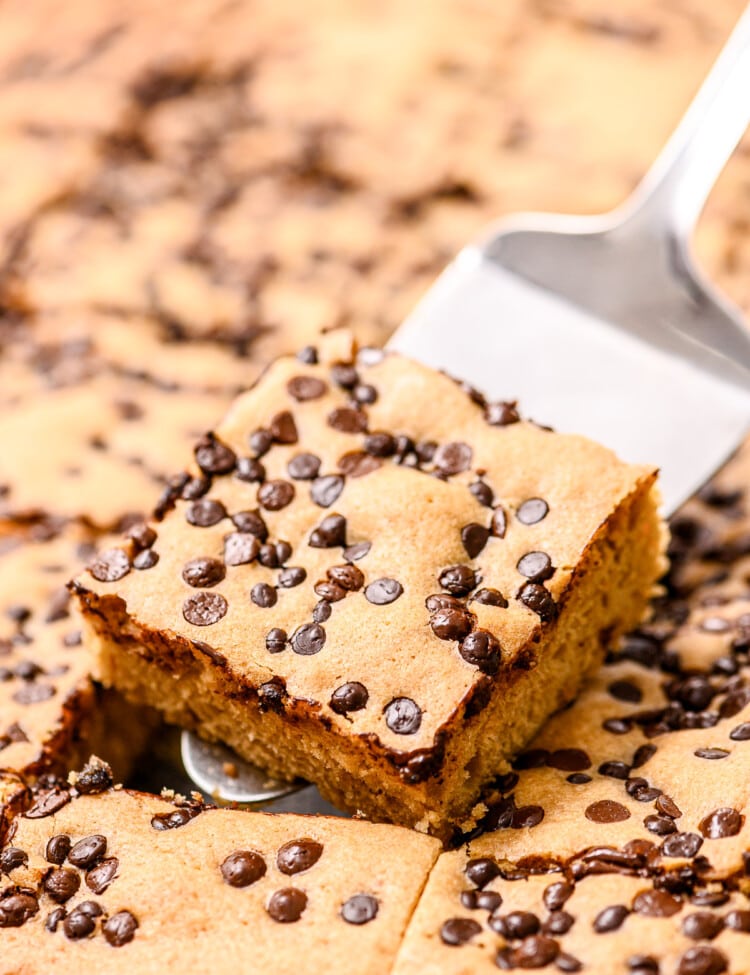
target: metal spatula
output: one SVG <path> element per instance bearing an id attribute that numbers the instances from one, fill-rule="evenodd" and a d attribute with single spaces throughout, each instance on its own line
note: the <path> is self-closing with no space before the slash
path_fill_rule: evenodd
<path id="1" fill-rule="evenodd" d="M 711 188 L 750 121 L 750 8 L 743 16 L 684 119 L 648 175 L 627 202 L 612 213 L 594 217 L 527 215 L 504 220 L 480 241 L 465 247 L 390 341 L 389 347 L 468 381 L 492 398 L 519 399 L 525 415 L 566 432 L 582 433 L 614 449 L 625 460 L 659 465 L 666 514 L 672 513 L 727 459 L 750 428 L 750 333 L 739 311 L 711 287 L 692 263 L 689 238 Z M 234 760 L 243 769 L 241 789 L 218 773 L 214 750 L 191 734 L 183 735 L 183 759 L 195 782 L 218 798 L 249 803 L 270 799 L 295 786 L 265 786 L 264 774 Z"/>

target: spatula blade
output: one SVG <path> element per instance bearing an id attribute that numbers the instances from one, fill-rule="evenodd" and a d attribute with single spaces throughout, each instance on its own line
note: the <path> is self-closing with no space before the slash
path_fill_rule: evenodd
<path id="1" fill-rule="evenodd" d="M 471 383 L 492 399 L 518 400 L 524 416 L 563 432 L 580 433 L 611 447 L 623 460 L 659 466 L 665 511 L 670 514 L 715 472 L 737 447 L 750 426 L 750 392 L 685 359 L 645 342 L 534 286 L 486 259 L 478 248 L 467 248 L 447 269 L 388 344 L 395 350 Z"/>

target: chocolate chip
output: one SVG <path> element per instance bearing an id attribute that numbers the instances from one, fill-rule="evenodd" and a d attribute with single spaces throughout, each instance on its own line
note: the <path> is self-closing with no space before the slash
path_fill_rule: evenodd
<path id="1" fill-rule="evenodd" d="M 138 926 L 138 921 L 129 911 L 123 910 L 112 915 L 102 923 L 102 931 L 107 942 L 113 947 L 120 947 L 132 941 Z"/>
<path id="2" fill-rule="evenodd" d="M 179 488 L 179 497 L 183 500 L 194 501 L 204 496 L 211 486 L 211 478 L 204 475 L 193 477 L 189 477 L 185 474 L 185 480 L 176 486 Z"/>
<path id="3" fill-rule="evenodd" d="M 535 805 L 529 805 L 520 807 L 513 811 L 510 824 L 513 829 L 530 829 L 541 823 L 544 817 L 544 810 L 541 806 Z"/>
<path id="4" fill-rule="evenodd" d="M 373 581 L 364 589 L 364 595 L 369 602 L 375 605 L 387 605 L 393 602 L 399 598 L 403 592 L 403 588 L 397 580 L 385 577 Z"/>
<path id="5" fill-rule="evenodd" d="M 303 567 L 290 566 L 286 568 L 279 574 L 278 581 L 278 585 L 282 588 L 293 588 L 302 583 L 306 579 L 307 573 Z"/>
<path id="6" fill-rule="evenodd" d="M 201 591 L 185 600 L 182 609 L 183 616 L 188 623 L 197 626 L 205 626 L 215 624 L 225 616 L 228 610 L 228 602 L 220 593 L 214 592 Z"/>
<path id="7" fill-rule="evenodd" d="M 267 911 L 271 918 L 280 923 L 289 923 L 298 921 L 307 906 L 307 895 L 302 891 L 295 888 L 283 888 L 273 893 L 267 905 Z"/>
<path id="8" fill-rule="evenodd" d="M 256 459 L 248 457 L 241 457 L 237 459 L 236 472 L 236 477 L 243 482 L 252 483 L 260 482 L 264 480 L 266 476 L 266 470 L 263 464 Z"/>
<path id="9" fill-rule="evenodd" d="M 443 943 L 452 946 L 457 946 L 465 944 L 482 931 L 481 925 L 472 919 L 462 918 L 452 918 L 444 922 L 440 929 L 440 936 Z"/>
<path id="10" fill-rule="evenodd" d="M 136 554 L 133 560 L 133 568 L 140 570 L 146 570 L 154 567 L 159 562 L 159 555 L 154 549 L 146 549 Z"/>
<path id="11" fill-rule="evenodd" d="M 561 971 L 567 973 L 576 973 L 582 970 L 583 964 L 576 958 L 568 953 L 562 952 L 556 957 L 556 967 Z"/>
<path id="12" fill-rule="evenodd" d="M 351 562 L 359 560 L 367 555 L 371 548 L 371 543 L 367 541 L 362 541 L 347 546 L 343 551 L 343 555 L 346 560 Z"/>
<path id="13" fill-rule="evenodd" d="M 455 596 L 461 597 L 467 595 L 470 591 L 476 587 L 479 581 L 475 572 L 469 566 L 461 564 L 457 564 L 444 569 L 440 574 L 439 579 L 440 585 L 450 593 Z"/>
<path id="14" fill-rule="evenodd" d="M 494 879 L 501 875 L 501 871 L 498 865 L 492 860 L 488 858 L 478 858 L 469 861 L 464 871 L 467 878 L 477 889 L 481 890 Z"/>
<path id="15" fill-rule="evenodd" d="M 318 363 L 318 355 L 317 350 L 313 345 L 308 345 L 299 350 L 296 356 L 299 361 L 305 364 L 314 365 Z"/>
<path id="16" fill-rule="evenodd" d="M 491 487 L 485 482 L 481 480 L 476 480 L 469 485 L 469 489 L 472 494 L 479 503 L 486 507 L 492 507 L 494 499 L 494 493 Z"/>
<path id="17" fill-rule="evenodd" d="M 491 523 L 491 531 L 493 536 L 500 538 L 504 538 L 507 530 L 507 516 L 505 510 L 501 507 L 496 507 L 493 512 Z"/>
<path id="18" fill-rule="evenodd" d="M 558 608 L 551 593 L 542 585 L 534 582 L 527 582 L 519 591 L 516 598 L 528 608 L 538 615 L 543 622 L 553 621 L 558 616 Z"/>
<path id="19" fill-rule="evenodd" d="M 450 442 L 440 446 L 435 453 L 433 460 L 436 467 L 443 473 L 450 476 L 468 470 L 472 461 L 473 452 L 471 447 L 463 442 Z"/>
<path id="20" fill-rule="evenodd" d="M 659 975 L 659 963 L 655 957 L 651 955 L 638 954 L 629 956 L 626 963 L 628 970 L 633 975 Z"/>
<path id="21" fill-rule="evenodd" d="M 313 609 L 312 616 L 315 623 L 324 623 L 330 618 L 332 610 L 330 604 L 325 600 L 320 600 Z"/>
<path id="22" fill-rule="evenodd" d="M 350 434 L 355 434 L 365 432 L 367 428 L 367 416 L 360 410 L 347 407 L 340 407 L 333 410 L 329 415 L 327 419 L 328 425 L 340 432 Z"/>
<path id="23" fill-rule="evenodd" d="M 259 503 L 264 509 L 272 511 L 277 511 L 282 509 L 290 504 L 294 498 L 295 492 L 294 486 L 290 482 L 280 479 L 266 481 L 258 490 L 257 498 Z"/>
<path id="24" fill-rule="evenodd" d="M 269 543 L 265 543 L 260 548 L 258 554 L 258 560 L 263 567 L 272 568 L 277 568 L 279 565 L 278 553 L 276 545 Z"/>
<path id="25" fill-rule="evenodd" d="M 728 962 L 726 956 L 719 950 L 711 946 L 696 946 L 689 949 L 682 955 L 677 968 L 677 975 L 720 975 L 728 970 Z"/>
<path id="26" fill-rule="evenodd" d="M 624 680 L 618 680 L 609 684 L 608 689 L 609 694 L 617 700 L 629 703 L 639 703 L 642 699 L 642 691 L 637 685 L 630 681 Z"/>
<path id="27" fill-rule="evenodd" d="M 165 831 L 180 828 L 184 826 L 197 816 L 202 807 L 195 805 L 184 806 L 162 813 L 153 815 L 150 822 L 153 829 L 159 831 Z"/>
<path id="28" fill-rule="evenodd" d="M 484 418 L 488 424 L 496 426 L 504 426 L 519 422 L 520 418 L 516 406 L 516 402 L 498 402 L 487 404 L 484 409 Z"/>
<path id="29" fill-rule="evenodd" d="M 63 908 L 59 907 L 50 912 L 45 921 L 45 929 L 50 933 L 55 933 L 60 923 L 66 917 L 66 912 Z"/>
<path id="30" fill-rule="evenodd" d="M 593 923 L 594 930 L 598 933 L 605 933 L 616 930 L 622 925 L 629 913 L 628 909 L 623 905 L 614 905 L 606 908 L 598 913 Z"/>
<path id="31" fill-rule="evenodd" d="M 56 787 L 43 792 L 39 795 L 34 803 L 25 813 L 25 817 L 30 819 L 45 818 L 56 813 L 70 801 L 71 797 L 68 791 Z"/>
<path id="32" fill-rule="evenodd" d="M 336 584 L 329 581 L 319 581 L 314 588 L 315 593 L 328 603 L 334 603 L 345 598 L 346 594 L 346 590 Z"/>
<path id="33" fill-rule="evenodd" d="M 368 454 L 363 451 L 354 451 L 346 453 L 339 458 L 338 463 L 339 470 L 345 475 L 355 478 L 363 477 L 379 469 L 382 462 L 380 459 Z"/>
<path id="34" fill-rule="evenodd" d="M 474 558 L 482 552 L 490 536 L 490 530 L 484 526 L 477 523 L 471 523 L 461 528 L 461 539 L 465 550 L 470 558 Z"/>
<path id="35" fill-rule="evenodd" d="M 79 874 L 75 871 L 65 868 L 53 870 L 44 878 L 42 886 L 46 894 L 57 903 L 64 903 L 77 893 L 81 883 Z"/>
<path id="36" fill-rule="evenodd" d="M 362 588 L 364 581 L 364 575 L 357 567 L 348 564 L 330 567 L 327 571 L 327 576 L 329 580 L 347 591 L 356 591 Z"/>
<path id="37" fill-rule="evenodd" d="M 547 502 L 540 498 L 532 498 L 523 502 L 517 510 L 516 515 L 517 519 L 524 525 L 531 525 L 537 523 L 545 518 L 548 513 L 549 509 Z"/>
<path id="38" fill-rule="evenodd" d="M 560 910 L 572 895 L 574 891 L 573 885 L 564 881 L 559 881 L 551 884 L 545 888 L 543 895 L 543 901 L 546 908 L 552 912 Z"/>
<path id="39" fill-rule="evenodd" d="M 265 875 L 267 870 L 265 861 L 261 855 L 253 851 L 239 850 L 230 854 L 222 863 L 220 869 L 224 882 L 230 886 L 237 888 L 244 888 L 258 881 Z"/>
<path id="40" fill-rule="evenodd" d="M 369 696 L 368 692 L 365 686 L 358 682 L 348 682 L 339 686 L 332 694 L 329 705 L 334 712 L 342 715 L 347 713 L 361 710 L 366 706 Z"/>
<path id="41" fill-rule="evenodd" d="M 100 895 L 104 892 L 115 878 L 119 866 L 119 862 L 117 858 L 111 857 L 101 861 L 89 870 L 86 875 L 86 884 L 95 894 Z"/>
<path id="42" fill-rule="evenodd" d="M 604 799 L 593 803 L 588 806 L 585 811 L 586 818 L 593 822 L 600 824 L 619 822 L 627 820 L 630 816 L 629 810 L 621 804 L 616 801 Z"/>
<path id="43" fill-rule="evenodd" d="M 318 506 L 326 508 L 330 507 L 339 497 L 344 487 L 344 478 L 338 475 L 325 475 L 327 476 L 317 477 L 312 483 L 310 491 L 311 498 Z"/>
<path id="44" fill-rule="evenodd" d="M 97 759 L 91 759 L 76 777 L 75 786 L 78 793 L 85 795 L 101 794 L 111 788 L 114 782 L 112 770 L 109 765 Z"/>
<path id="45" fill-rule="evenodd" d="M 735 809 L 730 807 L 722 807 L 714 811 L 702 819 L 699 824 L 699 829 L 702 835 L 709 839 L 715 839 L 726 838 L 737 835 L 741 830 L 744 823 L 744 816 Z"/>
<path id="46" fill-rule="evenodd" d="M 376 432 L 365 437 L 363 445 L 366 452 L 374 456 L 384 458 L 392 456 L 396 451 L 397 447 L 396 440 L 391 434 L 384 432 Z"/>
<path id="47" fill-rule="evenodd" d="M 644 824 L 649 831 L 660 836 L 666 836 L 675 833 L 677 830 L 673 820 L 665 816 L 653 815 L 645 816 Z"/>
<path id="48" fill-rule="evenodd" d="M 680 809 L 671 797 L 666 795 L 662 795 L 657 798 L 655 805 L 658 811 L 664 815 L 674 819 L 680 818 L 682 814 Z"/>
<path id="49" fill-rule="evenodd" d="M 309 453 L 300 453 L 291 458 L 287 465 L 287 470 L 290 477 L 296 480 L 312 480 L 318 477 L 321 464 L 321 460 L 316 455 Z"/>
<path id="50" fill-rule="evenodd" d="M 694 833 L 688 832 L 680 832 L 667 837 L 661 845 L 660 849 L 664 856 L 678 858 L 692 859 L 698 852 L 703 843 L 702 837 Z"/>
<path id="51" fill-rule="evenodd" d="M 221 475 L 230 473 L 235 467 L 237 458 L 233 450 L 225 444 L 212 433 L 208 433 L 198 441 L 194 449 L 195 458 L 198 465 L 204 473 L 211 475 Z"/>
<path id="52" fill-rule="evenodd" d="M 519 573 L 534 582 L 542 582 L 550 578 L 554 572 L 550 557 L 546 553 L 539 551 L 533 551 L 526 554 L 520 558 L 517 564 L 517 569 Z"/>
<path id="53" fill-rule="evenodd" d="M 248 438 L 248 443 L 256 458 L 260 458 L 266 454 L 273 444 L 273 438 L 269 430 L 259 429 L 250 434 Z"/>
<path id="54" fill-rule="evenodd" d="M 750 722 L 745 722 L 736 726 L 730 733 L 729 738 L 736 741 L 744 741 L 750 739 Z"/>
<path id="55" fill-rule="evenodd" d="M 234 532 L 227 534 L 224 538 L 224 561 L 226 565 L 235 566 L 251 563 L 258 555 L 260 548 L 260 543 L 256 535 L 246 532 Z"/>
<path id="56" fill-rule="evenodd" d="M 286 632 L 282 629 L 278 628 L 272 628 L 267 634 L 265 640 L 266 648 L 268 652 L 275 653 L 281 652 L 286 648 L 287 636 Z"/>
<path id="57" fill-rule="evenodd" d="M 501 648 L 499 643 L 493 635 L 485 630 L 478 629 L 469 633 L 460 644 L 459 653 L 466 662 L 476 667 L 482 672 L 491 676 L 497 673 L 500 667 L 501 657 Z"/>
<path id="58" fill-rule="evenodd" d="M 682 907 L 682 902 L 664 890 L 656 889 L 650 889 L 637 894 L 633 902 L 633 910 L 639 914 L 652 917 L 669 917 L 679 912 Z"/>
<path id="59" fill-rule="evenodd" d="M 682 922 L 681 929 L 683 934 L 692 940 L 712 940 L 723 930 L 724 922 L 721 917 L 709 911 L 699 911 L 686 916 Z"/>
<path id="60" fill-rule="evenodd" d="M 422 718 L 422 711 L 414 701 L 407 697 L 396 697 L 384 709 L 386 723 L 390 730 L 399 735 L 407 735 L 414 734 L 420 729 Z"/>
<path id="61" fill-rule="evenodd" d="M 379 907 L 379 901 L 373 896 L 365 894 L 359 894 L 351 897 L 342 905 L 341 912 L 341 917 L 348 923 L 357 925 L 361 925 L 372 921 L 377 915 Z"/>
<path id="62" fill-rule="evenodd" d="M 269 608 L 274 606 L 278 600 L 276 589 L 267 583 L 259 582 L 252 587 L 251 594 L 251 599 L 254 604 L 262 608 Z"/>
<path id="63" fill-rule="evenodd" d="M 293 415 L 288 411 L 281 411 L 273 416 L 269 425 L 269 431 L 274 442 L 281 444 L 288 445 L 297 443 L 298 439 L 298 433 Z"/>
<path id="64" fill-rule="evenodd" d="M 356 386 L 352 392 L 353 397 L 356 402 L 363 405 L 369 405 L 375 403 L 379 397 L 376 389 L 373 385 L 360 383 Z"/>
<path id="65" fill-rule="evenodd" d="M 232 516 L 231 520 L 239 532 L 245 534 L 250 534 L 256 537 L 261 543 L 266 541 L 268 537 L 268 528 L 260 512 L 247 510 L 238 512 Z"/>
<path id="66" fill-rule="evenodd" d="M 17 847 L 9 846 L 0 853 L 0 873 L 8 875 L 17 868 L 24 866 L 28 863 L 28 856 L 25 851 Z"/>
<path id="67" fill-rule="evenodd" d="M 94 932 L 96 925 L 95 919 L 88 913 L 81 909 L 82 905 L 78 905 L 63 921 L 63 930 L 66 936 L 71 940 L 80 940 L 89 936 Z"/>
<path id="68" fill-rule="evenodd" d="M 82 869 L 88 869 L 105 855 L 107 847 L 107 841 L 106 837 L 100 834 L 93 834 L 77 842 L 71 849 L 68 855 L 68 859 L 71 864 Z"/>
<path id="69" fill-rule="evenodd" d="M 0 897 L 0 928 L 13 927 L 19 927 L 38 913 L 39 907 L 36 896 L 30 891 L 21 890 L 14 893 L 5 892 L 4 896 Z"/>
<path id="70" fill-rule="evenodd" d="M 151 548 L 157 538 L 157 532 L 143 521 L 138 521 L 129 527 L 125 534 L 131 540 L 137 549 L 146 549 Z"/>
<path id="71" fill-rule="evenodd" d="M 189 523 L 197 527 L 210 527 L 221 521 L 226 515 L 226 510 L 221 502 L 216 500 L 205 498 L 200 498 L 192 503 L 186 510 L 186 518 Z"/>
<path id="72" fill-rule="evenodd" d="M 746 933 L 750 933 L 750 910 L 745 910 L 738 909 L 728 912 L 724 919 L 724 925 L 730 929 Z"/>
<path id="73" fill-rule="evenodd" d="M 114 582 L 120 580 L 130 572 L 131 564 L 128 555 L 123 549 L 114 547 L 97 554 L 89 566 L 89 571 L 94 578 L 101 582 Z"/>
<path id="74" fill-rule="evenodd" d="M 463 640 L 469 634 L 473 627 L 473 620 L 470 614 L 464 609 L 447 608 L 437 612 L 430 618 L 430 625 L 433 632 L 439 639 L 455 641 Z"/>
<path id="75" fill-rule="evenodd" d="M 582 771 L 591 767 L 591 760 L 588 754 L 584 750 L 576 748 L 565 748 L 556 750 L 550 754 L 547 760 L 547 766 L 565 771 Z"/>
<path id="76" fill-rule="evenodd" d="M 318 377 L 305 375 L 299 375 L 289 380 L 287 384 L 287 392 L 296 400 L 301 402 L 319 398 L 325 394 L 327 390 L 327 386 L 325 382 Z"/>
<path id="77" fill-rule="evenodd" d="M 346 531 L 347 525 L 346 520 L 341 514 L 330 514 L 311 532 L 308 543 L 311 547 L 322 548 L 328 548 L 346 545 Z"/>
<path id="78" fill-rule="evenodd" d="M 288 842 L 279 849 L 277 856 L 277 867 L 283 874 L 291 876 L 307 870 L 317 863 L 323 852 L 323 846 L 318 842 L 309 838 L 305 838 Z"/>
<path id="79" fill-rule="evenodd" d="M 223 561 L 213 558 L 201 557 L 187 561 L 182 571 L 182 578 L 190 586 L 195 588 L 212 587 L 225 579 L 226 571 Z"/>
<path id="80" fill-rule="evenodd" d="M 492 588 L 482 588 L 475 593 L 472 600 L 481 604 L 493 606 L 501 608 L 507 608 L 508 601 L 499 590 Z"/>
<path id="81" fill-rule="evenodd" d="M 300 626 L 292 636 L 291 641 L 292 650 L 299 655 L 314 655 L 321 651 L 326 641 L 326 633 L 322 626 L 316 623 L 308 623 Z"/>
<path id="82" fill-rule="evenodd" d="M 615 760 L 604 762 L 599 766 L 597 771 L 601 775 L 625 781 L 630 777 L 631 768 L 626 763 Z"/>
<path id="83" fill-rule="evenodd" d="M 351 389 L 359 383 L 359 377 L 357 371 L 354 366 L 348 363 L 336 363 L 331 367 L 330 374 L 335 384 L 344 389 Z"/>

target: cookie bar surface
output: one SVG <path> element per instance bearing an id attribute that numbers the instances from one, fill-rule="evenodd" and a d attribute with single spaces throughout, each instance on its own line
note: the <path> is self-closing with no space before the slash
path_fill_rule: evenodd
<path id="1" fill-rule="evenodd" d="M 322 969 L 372 975 L 389 973 L 407 922 L 437 854 L 438 842 L 396 827 L 332 818 L 263 814 L 207 808 L 193 801 L 176 802 L 108 787 L 107 767 L 94 763 L 73 779 L 74 789 L 61 784 L 36 793 L 34 805 L 14 821 L 2 852 L 3 874 L 0 880 L 0 924 L 3 928 L 0 972 L 47 973 L 75 973 L 85 966 L 101 972 L 150 972 L 169 964 L 209 973 L 219 964 L 228 971 L 284 973 Z"/>
<path id="2" fill-rule="evenodd" d="M 639 620 L 661 567 L 662 532 L 655 508 L 654 472 L 621 464 L 609 451 L 579 437 L 561 436 L 519 420 L 514 404 L 489 404 L 449 379 L 400 357 L 364 349 L 355 364 L 347 335 L 332 335 L 319 356 L 277 360 L 255 388 L 237 399 L 217 431 L 198 441 L 193 468 L 148 536 L 102 553 L 76 585 L 90 641 L 98 653 L 100 676 L 132 698 L 159 706 L 168 719 L 222 741 L 278 776 L 305 776 L 341 807 L 439 832 L 467 812 L 480 786 L 521 747 L 546 717 L 574 696 L 584 675 L 600 662 L 606 642 Z"/>

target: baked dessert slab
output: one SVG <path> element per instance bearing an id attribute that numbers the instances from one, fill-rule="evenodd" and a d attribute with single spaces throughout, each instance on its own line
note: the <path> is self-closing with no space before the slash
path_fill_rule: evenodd
<path id="1" fill-rule="evenodd" d="M 278 777 L 306 777 L 339 807 L 445 835 L 467 816 L 481 786 L 506 765 L 548 715 L 572 699 L 611 641 L 640 620 L 662 565 L 662 528 L 656 510 L 655 471 L 622 465 L 610 452 L 581 438 L 561 436 L 521 421 L 512 404 L 487 404 L 449 379 L 398 356 L 364 349 L 355 364 L 348 334 L 333 334 L 319 352 L 277 361 L 254 389 L 237 399 L 219 428 L 198 441 L 192 473 L 162 506 L 165 516 L 148 534 L 99 555 L 75 586 L 101 680 L 137 702 L 156 706 L 168 720 L 223 742 Z"/>
<path id="2" fill-rule="evenodd" d="M 223 970 L 281 974 L 315 970 L 346 971 L 358 975 L 385 975 L 389 973 L 405 928 L 440 846 L 434 839 L 395 827 L 334 818 L 267 814 L 209 808 L 193 800 L 173 801 L 112 788 L 107 766 L 94 762 L 67 783 L 36 791 L 34 804 L 14 821 L 2 851 L 3 870 L 0 880 L 1 971 L 35 975 L 79 972 L 82 965 L 98 972 L 150 972 L 165 966 L 200 972 Z"/>

